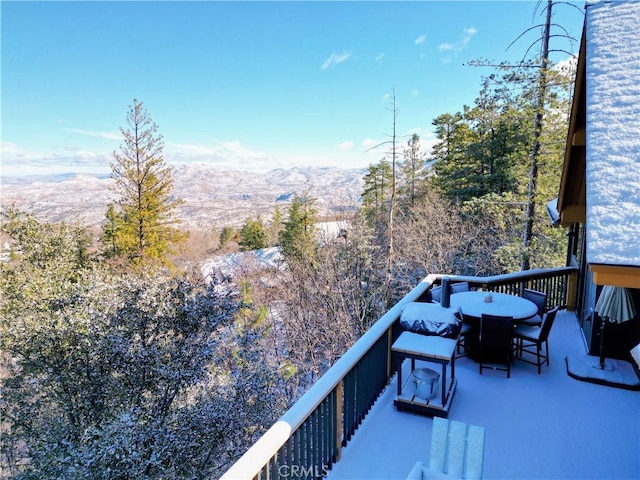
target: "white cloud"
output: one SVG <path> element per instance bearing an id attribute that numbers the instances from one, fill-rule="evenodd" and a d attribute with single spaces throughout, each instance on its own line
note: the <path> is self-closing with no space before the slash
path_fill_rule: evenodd
<path id="1" fill-rule="evenodd" d="M 3 142 L 1 146 L 2 158 L 2 163 L 6 165 L 12 164 L 19 165 L 40 165 L 55 164 L 55 162 L 61 161 L 65 164 L 84 163 L 91 163 L 97 161 L 101 164 L 105 158 L 110 158 L 110 155 L 106 153 L 98 153 L 71 146 L 64 146 L 56 149 L 62 151 L 62 153 L 54 152 L 45 154 L 38 152 L 27 150 L 16 144 L 9 142 Z"/>
<path id="2" fill-rule="evenodd" d="M 0 174 L 10 176 L 40 174 L 75 173 L 107 173 L 110 169 L 111 155 L 104 153 L 97 153 L 75 148 L 63 148 L 61 153 L 56 152 L 44 154 L 26 150 L 13 143 L 5 142 L 2 145 L 2 162 L 0 170 Z"/>
<path id="3" fill-rule="evenodd" d="M 344 62 L 351 57 L 351 52 L 346 52 L 338 54 L 334 52 L 324 61 L 321 67 L 321 70 L 324 70 L 330 67 Z"/>
<path id="4" fill-rule="evenodd" d="M 263 152 L 253 150 L 243 145 L 238 140 L 226 141 L 211 139 L 214 145 L 171 143 L 166 144 L 166 152 L 184 159 L 206 156 L 223 158 L 246 159 L 264 158 L 268 156 Z"/>
<path id="5" fill-rule="evenodd" d="M 381 142 L 372 138 L 365 138 L 361 143 L 362 148 L 367 149 L 369 149 L 381 143 Z"/>
<path id="6" fill-rule="evenodd" d="M 566 75 L 574 75 L 577 67 L 577 55 L 573 55 L 557 63 L 553 66 L 553 70 L 560 72 Z"/>
<path id="7" fill-rule="evenodd" d="M 415 39 L 414 44 L 420 46 L 424 44 L 426 40 L 426 36 L 425 34 L 421 34 L 420 36 Z"/>
<path id="8" fill-rule="evenodd" d="M 311 154 L 288 153 L 284 154 L 259 150 L 238 140 L 224 140 L 205 137 L 202 143 L 177 143 L 169 142 L 165 144 L 164 160 L 171 165 L 198 164 L 207 164 L 221 170 L 262 172 L 280 168 L 289 168 L 299 165 L 307 165 L 364 168 L 370 163 L 371 154 L 352 141 L 347 140 L 324 152 L 318 152 Z M 0 165 L 0 175 L 12 176 L 17 175 L 74 173 L 101 174 L 108 174 L 113 157 L 111 152 L 98 153 L 75 147 L 58 147 L 55 151 L 45 154 L 33 151 L 28 151 L 14 143 L 5 141 L 0 145 L 2 158 Z M 370 139 L 371 146 L 380 143 Z M 378 150 L 374 155 L 380 155 Z"/>
<path id="9" fill-rule="evenodd" d="M 463 45 L 467 45 L 473 36 L 477 33 L 477 29 L 474 27 L 468 27 L 463 30 L 463 34 L 462 41 Z"/>
<path id="10" fill-rule="evenodd" d="M 218 168 L 226 170 L 259 171 L 263 171 L 286 166 L 283 161 L 270 154 L 250 148 L 238 140 L 220 140 L 208 137 L 209 145 L 198 144 L 172 143 L 166 144 L 165 153 L 165 160 L 172 164 L 206 163 L 214 165 Z"/>
<path id="11" fill-rule="evenodd" d="M 474 27 L 466 27 L 462 32 L 460 38 L 457 42 L 452 43 L 448 42 L 444 42 L 439 45 L 438 49 L 442 52 L 451 52 L 456 55 L 465 49 L 471 40 L 473 36 L 477 33 L 477 29 Z M 449 57 L 442 62 L 447 63 L 451 61 Z"/>
<path id="12" fill-rule="evenodd" d="M 86 136 L 93 137 L 102 138 L 112 140 L 118 140 L 122 139 L 122 135 L 118 133 L 119 134 L 108 132 L 96 132 L 79 129 L 73 128 L 67 128 L 64 130 L 74 133 Z"/>
<path id="13" fill-rule="evenodd" d="M 0 150 L 4 159 L 7 155 L 12 156 L 24 156 L 24 151 L 16 144 L 9 142 L 1 142 Z"/>
<path id="14" fill-rule="evenodd" d="M 237 168 L 239 163 L 247 161 L 263 160 L 269 157 L 266 153 L 254 150 L 245 146 L 238 140 L 225 141 L 213 139 L 208 139 L 214 143 L 210 145 L 194 144 L 172 143 L 166 144 L 165 153 L 167 160 L 178 163 L 202 162 L 211 161 L 219 162 Z"/>
<path id="15" fill-rule="evenodd" d="M 212 147 L 195 144 L 187 144 L 171 143 L 167 143 L 165 146 L 167 151 L 178 153 L 198 155 L 205 155 L 209 154 L 211 155 L 215 153 L 214 149 Z"/>

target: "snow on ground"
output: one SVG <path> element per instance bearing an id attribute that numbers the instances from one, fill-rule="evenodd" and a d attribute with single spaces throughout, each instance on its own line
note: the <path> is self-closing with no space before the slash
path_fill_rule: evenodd
<path id="1" fill-rule="evenodd" d="M 207 260 L 203 263 L 201 270 L 202 274 L 205 279 L 209 279 L 215 276 L 221 277 L 227 279 L 232 279 L 235 275 L 238 269 L 259 267 L 260 268 L 272 268 L 276 269 L 281 267 L 283 263 L 283 257 L 279 247 L 271 247 L 269 248 L 261 249 L 218 256 Z"/>
<path id="2" fill-rule="evenodd" d="M 498 479 L 640 479 L 640 393 L 578 381 L 566 375 L 565 356 L 585 354 L 584 342 L 575 316 L 572 312 L 560 311 L 550 335 L 551 365 L 544 366 L 539 376 L 536 367 L 516 360 L 509 380 L 504 372 L 485 370 L 481 376 L 478 372 L 478 365 L 467 357 L 456 360 L 455 373 L 458 383 L 449 415 L 449 419 L 486 427 L 483 479 Z M 393 405 L 396 389 L 395 379 L 377 401 L 329 474 L 330 480 L 355 479 L 404 479 L 417 460 L 428 462 L 433 419 L 429 417 L 396 410 Z"/>
<path id="3" fill-rule="evenodd" d="M 259 267 L 257 268 L 265 268 L 280 269 L 284 264 L 284 258 L 279 247 L 268 248 L 222 255 L 205 260 L 201 268 L 202 275 L 206 279 L 210 278 L 214 275 L 227 279 L 232 279 L 239 269 Z M 343 232 L 347 232 L 349 226 L 348 222 L 342 221 L 336 221 L 332 222 L 322 222 L 315 225 L 318 239 L 322 242 L 331 242 L 343 235 Z"/>

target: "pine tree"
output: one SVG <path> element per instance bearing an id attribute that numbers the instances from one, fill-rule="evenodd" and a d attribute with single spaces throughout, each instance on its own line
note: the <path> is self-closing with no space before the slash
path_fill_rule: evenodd
<path id="1" fill-rule="evenodd" d="M 262 249 L 266 247 L 267 243 L 267 237 L 262 219 L 259 215 L 257 218 L 248 218 L 243 225 L 240 231 L 240 237 L 239 246 L 242 251 Z"/>
<path id="2" fill-rule="evenodd" d="M 185 237 L 174 226 L 177 222 L 173 215 L 175 208 L 183 202 L 173 197 L 173 168 L 165 163 L 163 156 L 164 138 L 157 133 L 158 128 L 141 102 L 135 98 L 127 116 L 128 129 L 120 128 L 125 143 L 120 146 L 120 152 L 114 152 L 114 160 L 111 165 L 112 177 L 115 181 L 115 191 L 118 196 L 115 208 L 110 208 L 107 214 L 108 222 L 104 237 L 114 254 L 121 255 L 135 263 L 151 260 L 170 265 L 169 256 Z"/>
<path id="3" fill-rule="evenodd" d="M 522 170 L 521 166 L 525 159 L 528 137 L 526 105 L 522 105 L 517 92 L 503 86 L 504 82 L 493 75 L 483 80 L 483 87 L 473 107 L 465 106 L 462 113 L 441 115 L 433 121 L 439 141 L 434 149 L 435 171 L 437 175 L 436 183 L 449 198 L 463 201 L 489 194 L 519 193 L 520 187 L 518 179 Z"/>
<path id="4" fill-rule="evenodd" d="M 390 196 L 392 180 L 391 164 L 387 160 L 383 159 L 377 164 L 370 165 L 367 172 L 364 177 L 364 189 L 362 195 L 363 210 L 368 221 L 371 226 L 375 226 L 380 223 L 382 218 L 386 218 L 387 209 Z"/>
<path id="5" fill-rule="evenodd" d="M 220 231 L 219 240 L 219 248 L 222 249 L 230 242 L 239 240 L 239 235 L 237 231 L 232 227 L 228 226 L 224 226 Z"/>
<path id="6" fill-rule="evenodd" d="M 271 219 L 266 229 L 267 237 L 267 245 L 272 246 L 277 245 L 278 241 L 279 232 L 281 231 L 283 223 L 283 214 L 281 210 L 278 206 L 275 206 L 272 214 Z"/>
<path id="7" fill-rule="evenodd" d="M 288 211 L 288 218 L 284 223 L 284 227 L 279 234 L 279 241 L 283 254 L 288 262 L 313 262 L 315 258 L 315 248 L 316 244 L 315 237 L 316 210 L 314 206 L 315 200 L 305 194 L 301 196 L 296 195 L 291 204 Z"/>
<path id="8" fill-rule="evenodd" d="M 414 205 L 418 196 L 425 177 L 425 169 L 424 171 L 425 161 L 424 155 L 420 150 L 420 136 L 414 133 L 408 141 L 404 151 L 404 160 L 400 163 L 399 198 L 399 202 L 404 210 Z"/>

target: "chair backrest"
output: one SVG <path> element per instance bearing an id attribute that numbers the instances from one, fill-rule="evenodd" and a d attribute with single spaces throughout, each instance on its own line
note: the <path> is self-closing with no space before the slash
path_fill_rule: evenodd
<path id="1" fill-rule="evenodd" d="M 440 303 L 442 294 L 442 287 L 437 287 L 433 288 L 430 290 L 431 296 L 431 298 L 433 302 Z"/>
<path id="2" fill-rule="evenodd" d="M 547 295 L 545 293 L 525 288 L 523 294 L 523 298 L 532 301 L 538 308 L 538 314 L 542 319 L 542 317 L 546 310 L 546 299 Z"/>
<path id="3" fill-rule="evenodd" d="M 481 348 L 498 349 L 511 350 L 514 328 L 513 321 L 513 317 L 507 316 L 499 316 L 483 314 L 481 318 L 480 327 L 480 335 L 479 339 Z"/>
<path id="4" fill-rule="evenodd" d="M 469 283 L 467 282 L 460 282 L 456 283 L 452 283 L 451 286 L 451 293 L 453 294 L 461 292 L 465 292 L 470 290 Z"/>
<path id="5" fill-rule="evenodd" d="M 546 341 L 559 309 L 559 306 L 556 306 L 544 315 L 542 322 L 539 340 L 541 341 Z"/>

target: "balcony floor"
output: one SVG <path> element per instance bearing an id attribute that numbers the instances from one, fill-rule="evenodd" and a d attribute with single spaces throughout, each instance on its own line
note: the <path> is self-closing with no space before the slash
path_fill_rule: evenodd
<path id="1" fill-rule="evenodd" d="M 640 479 L 640 393 L 577 381 L 566 374 L 565 355 L 585 355 L 584 344 L 575 315 L 564 311 L 558 314 L 550 335 L 551 366 L 543 365 L 542 374 L 538 376 L 536 366 L 515 360 L 509 380 L 505 372 L 489 370 L 479 376 L 477 364 L 467 357 L 456 360 L 455 372 L 458 383 L 448 418 L 486 427 L 484 479 Z M 393 405 L 396 389 L 395 379 L 378 400 L 348 445 L 342 451 L 342 457 L 329 473 L 329 479 L 404 479 L 418 459 L 428 463 L 432 418 L 407 412 L 398 412 Z"/>

